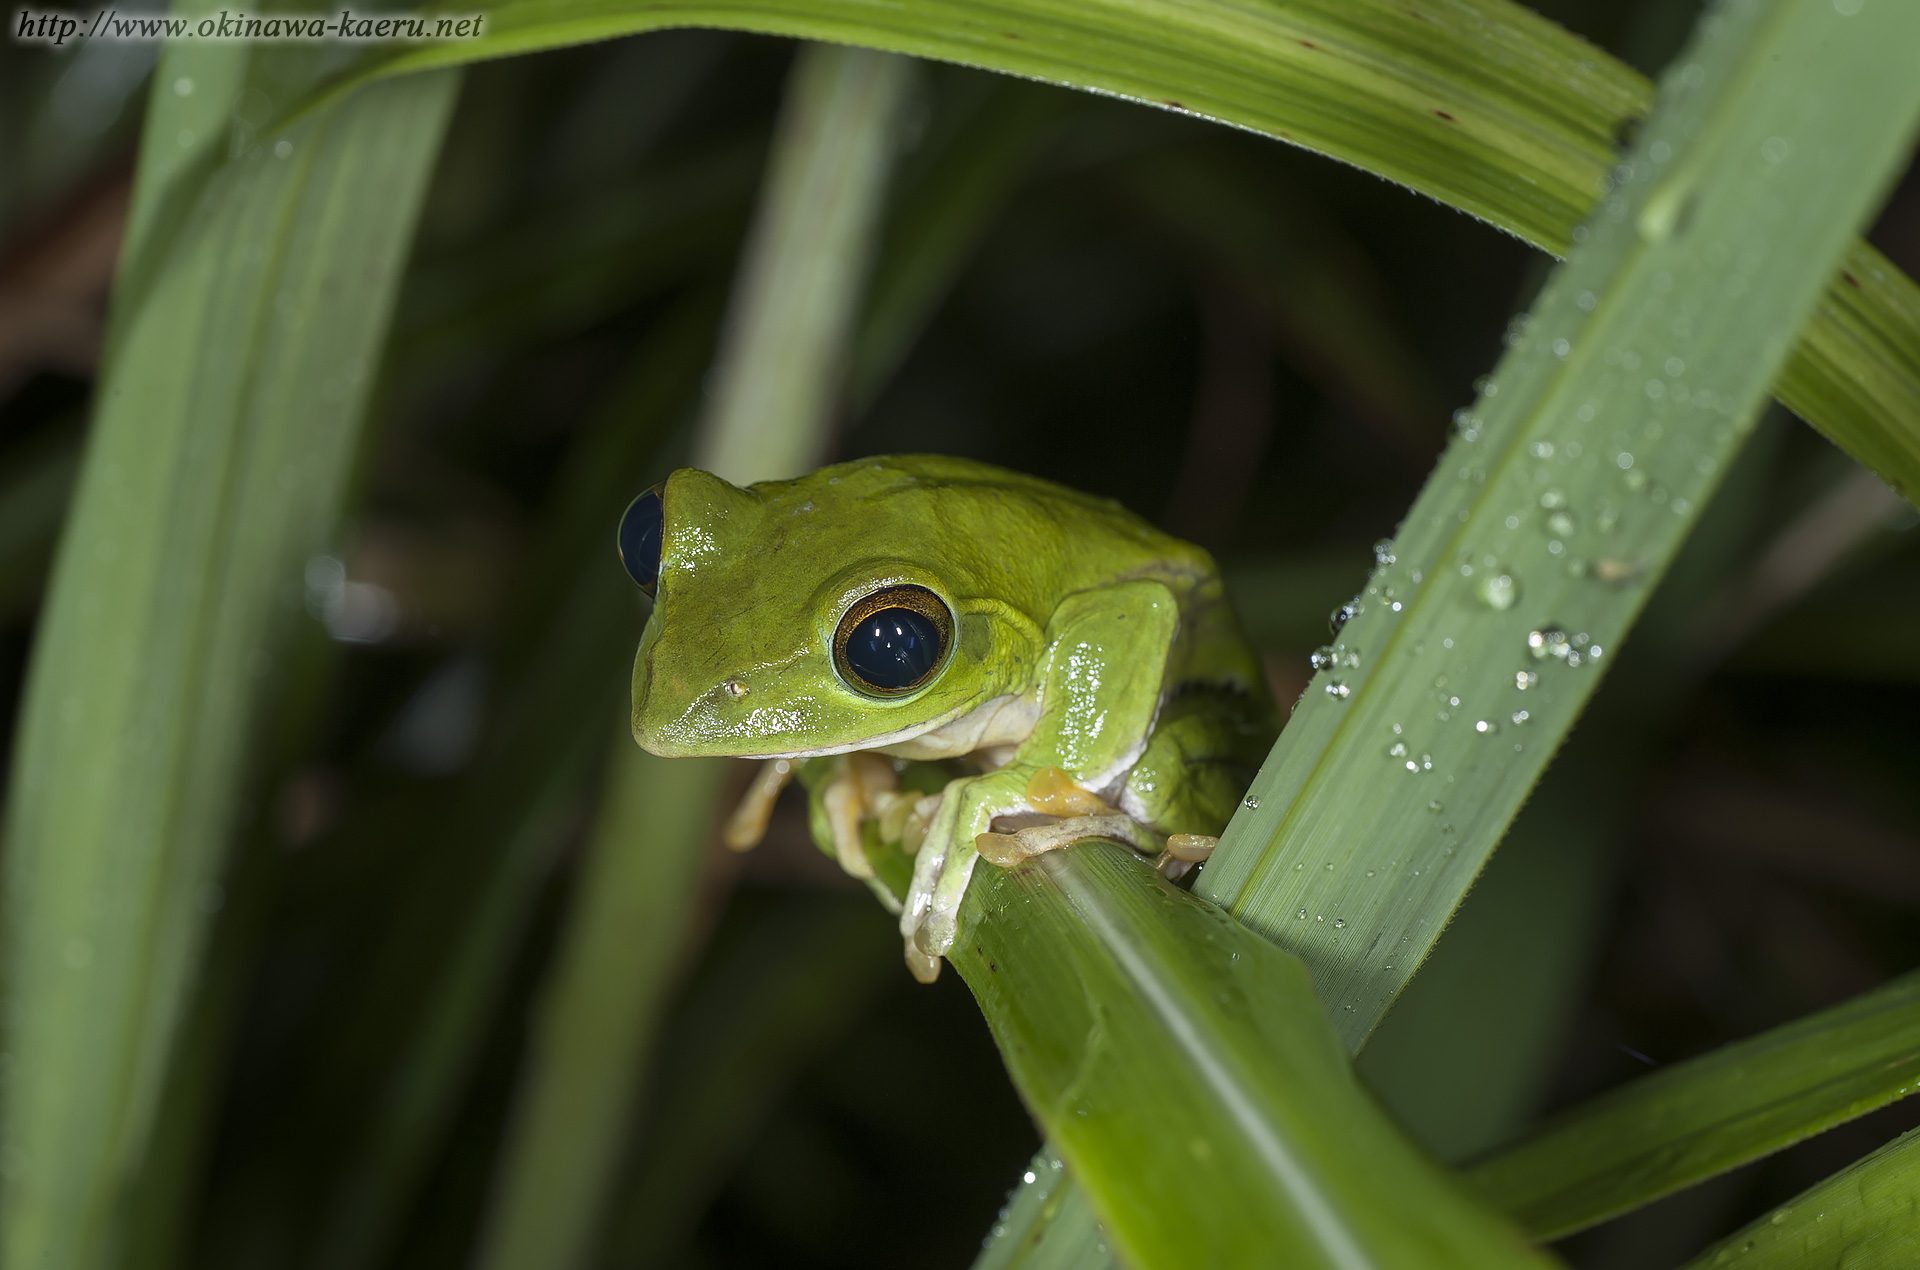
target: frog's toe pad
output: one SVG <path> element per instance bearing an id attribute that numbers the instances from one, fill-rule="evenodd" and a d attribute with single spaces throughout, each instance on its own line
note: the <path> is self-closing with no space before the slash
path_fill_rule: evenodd
<path id="1" fill-rule="evenodd" d="M 909 971 L 917 981 L 923 984 L 930 984 L 938 980 L 943 958 L 928 953 L 921 949 L 914 938 L 908 936 L 904 941 L 904 958 Z"/>
<path id="2" fill-rule="evenodd" d="M 1192 834 L 1174 834 L 1167 839 L 1166 848 L 1152 863 L 1169 881 L 1178 881 L 1196 866 L 1209 858 L 1219 841 L 1216 836 Z"/>

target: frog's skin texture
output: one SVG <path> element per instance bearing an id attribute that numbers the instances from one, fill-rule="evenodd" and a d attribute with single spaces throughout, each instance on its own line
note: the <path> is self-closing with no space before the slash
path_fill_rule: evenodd
<path id="1" fill-rule="evenodd" d="M 898 455 L 829 467 L 799 479 L 737 488 L 701 470 L 680 469 L 664 484 L 656 604 L 640 642 L 633 674 L 633 735 L 655 755 L 812 759 L 869 750 L 896 760 L 968 759 L 983 772 L 950 781 L 935 805 L 921 801 L 925 828 L 900 920 L 910 962 L 925 979 L 953 940 L 959 907 L 977 857 L 973 843 L 1000 818 L 1036 812 L 1028 787 L 1046 767 L 1064 771 L 1069 795 L 1085 790 L 1163 835 L 1219 833 L 1273 737 L 1277 722 L 1257 659 L 1245 643 L 1208 554 L 1156 530 L 1114 503 L 967 459 Z M 906 584 L 927 589 L 943 603 L 953 623 L 936 669 L 910 690 L 882 696 L 851 682 L 833 652 L 843 614 L 881 590 Z M 828 782 L 814 790 L 816 837 L 856 875 L 865 864 L 835 843 L 821 799 L 837 790 L 844 820 L 848 782 Z"/>

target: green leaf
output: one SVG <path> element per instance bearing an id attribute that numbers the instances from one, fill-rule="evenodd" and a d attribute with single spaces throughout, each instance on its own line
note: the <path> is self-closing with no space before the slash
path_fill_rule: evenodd
<path id="1" fill-rule="evenodd" d="M 1362 1077 L 1415 1139 L 1449 1163 L 1473 1158 L 1520 1135 L 1547 1091 L 1617 895 L 1615 845 L 1632 835 L 1638 804 L 1630 792 L 1644 788 L 1668 754 L 1672 734 L 1696 698 L 1699 596 L 1716 592 L 1745 562 L 1777 470 L 1786 412 L 1775 409 L 1749 441 L 1638 622 L 1625 658 L 1537 787 L 1421 969 L 1357 1058 Z"/>
<path id="2" fill-rule="evenodd" d="M 1920 1137 L 1912 1131 L 1755 1221 L 1685 1265 L 1681 1270 L 1703 1270 L 1730 1266 L 1745 1270 L 1900 1270 L 1913 1264 L 1915 1241 L 1912 1216 L 1920 1190 Z"/>
<path id="3" fill-rule="evenodd" d="M 1911 1093 L 1920 1081 L 1920 974 L 1908 975 L 1842 1005 L 1644 1077 L 1556 1117 L 1526 1140 L 1473 1166 L 1466 1175 L 1487 1197 L 1542 1239 L 1558 1238 L 1773 1152 Z"/>
<path id="4" fill-rule="evenodd" d="M 187 100 L 157 83 L 96 415 L 37 641 L 22 719 L 7 822 L 5 976 L 9 1002 L 4 1132 L 10 1163 L 0 1195 L 0 1261 L 48 1267 L 99 1265 L 111 1252 L 121 1189 L 140 1162 L 229 844 L 240 826 L 261 732 L 281 689 L 302 614 L 304 564 L 334 530 L 391 301 L 458 79 L 436 74 L 357 92 L 231 160 L 205 185 L 186 184 L 173 163 Z M 243 52 L 205 47 L 195 55 L 219 117 L 222 84 L 238 84 Z M 176 194 L 187 209 L 164 236 L 154 228 Z"/>
<path id="5" fill-rule="evenodd" d="M 1728 8 L 1679 60 L 1664 99 L 1583 235 L 1587 242 L 1550 280 L 1530 317 L 1513 324 L 1510 352 L 1485 386 L 1366 588 L 1195 888 L 1303 959 L 1348 1049 L 1359 1049 L 1420 964 L 1592 692 L 1594 684 L 1750 430 L 1767 382 L 1824 279 L 1910 140 L 1920 87 L 1896 54 L 1920 37 L 1920 11 L 1882 9 L 1849 17 L 1821 5 Z"/>
<path id="6" fill-rule="evenodd" d="M 1026 1175 L 991 1231 L 973 1270 L 1037 1270 L 1044 1266 L 1079 1264 L 1081 1256 L 1104 1263 L 1111 1257 L 1083 1189 L 1073 1184 L 1058 1152 L 1048 1143 L 1033 1157 Z M 1077 1255 L 1062 1259 L 1058 1250 L 1072 1248 Z M 1009 1237 L 1010 1232 L 1034 1232 L 1031 1238 Z"/>
<path id="7" fill-rule="evenodd" d="M 689 0 L 641 5 L 631 0 L 509 0 L 490 9 L 482 40 L 371 52 L 338 80 L 344 86 L 359 79 L 678 26 L 724 27 L 861 45 L 996 70 L 1197 114 L 1328 154 L 1464 210 L 1557 255 L 1607 178 L 1618 142 L 1651 107 L 1651 85 L 1639 73 L 1532 12 L 1501 0 L 1326 0 L 1282 6 L 1227 0 L 1057 0 L 1014 7 L 985 0 L 916 0 L 884 6 L 865 0 L 783 0 L 752 4 Z M 1855 242 L 1774 387 L 1781 400 L 1912 500 L 1920 499 L 1920 309 L 1914 285 L 1872 248 Z"/>
<path id="8" fill-rule="evenodd" d="M 1067 1157 L 1125 1261 L 1138 1270 L 1192 1266 L 1459 1267 L 1546 1266 L 1552 1261 L 1461 1197 L 1453 1182 L 1406 1143 L 1360 1087 L 1299 963 L 1215 909 L 1167 884 L 1132 852 L 1111 843 L 1085 842 L 1008 870 L 981 869 L 969 891 L 951 960 L 973 989 L 1025 1101 Z"/>
<path id="9" fill-rule="evenodd" d="M 1334 667 L 1317 675 L 1197 886 L 1307 962 L 1348 1046 L 1358 1048 L 1417 967 L 1569 728 L 1744 438 L 1792 334 L 1910 138 L 1920 87 L 1884 49 L 1920 34 L 1920 12 L 1876 10 L 1847 18 L 1829 7 L 1786 4 L 1759 18 L 1743 8 L 1711 20 L 1719 33 L 1682 54 L 1664 98 L 1585 233 L 1589 241 L 1552 277 L 1530 316 L 1512 324 L 1510 351 L 1470 410 L 1328 655 Z"/>

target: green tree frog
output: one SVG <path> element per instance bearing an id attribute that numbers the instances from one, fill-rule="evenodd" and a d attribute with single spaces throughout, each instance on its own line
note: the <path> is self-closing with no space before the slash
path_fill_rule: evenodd
<path id="1" fill-rule="evenodd" d="M 875 887 L 898 911 L 909 967 L 930 981 L 955 936 L 960 904 L 982 848 L 999 864 L 1085 836 L 1109 837 L 1153 853 L 1173 869 L 1203 856 L 1232 813 L 1278 726 L 1258 660 L 1244 639 L 1212 559 L 1199 548 L 1161 533 L 1115 503 L 968 459 L 897 455 L 830 466 L 798 479 L 736 487 L 706 472 L 684 468 L 633 501 L 621 521 L 618 546 L 625 568 L 655 600 L 632 669 L 632 731 L 654 755 L 759 757 L 768 763 L 730 832 L 739 846 L 757 838 L 773 796 L 793 768 L 806 763 L 816 840 L 851 874 L 871 878 L 863 828 L 913 853 L 905 899 Z M 935 794 L 901 792 L 895 773 L 925 760 L 946 760 L 962 771 Z"/>

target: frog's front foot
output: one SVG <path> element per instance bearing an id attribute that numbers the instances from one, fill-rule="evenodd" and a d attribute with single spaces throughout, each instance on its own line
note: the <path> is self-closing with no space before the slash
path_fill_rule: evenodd
<path id="1" fill-rule="evenodd" d="M 987 831 L 995 816 L 1029 810 L 1026 795 L 1031 770 L 1008 766 L 983 775 L 954 780 L 947 785 L 915 859 L 913 875 L 899 919 L 907 963 L 917 979 L 930 984 L 938 976 L 941 959 L 954 942 L 960 903 L 979 857 L 973 845 L 976 835 Z"/>
<path id="2" fill-rule="evenodd" d="M 1167 858 L 1167 842 L 1143 825 L 1081 787 L 1059 768 L 1009 766 L 981 776 L 956 780 L 947 786 L 916 859 L 912 882 L 902 910 L 900 924 L 909 965 L 922 982 L 931 982 L 956 935 L 959 909 L 975 866 L 982 854 L 1005 868 L 1036 854 L 1088 838 L 1104 838 L 1125 844 L 1148 856 Z M 1032 823 L 1009 826 L 1010 833 L 991 832 L 996 817 L 1021 816 Z"/>

